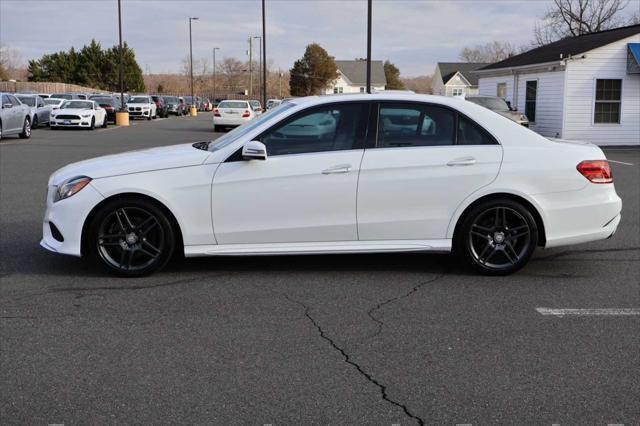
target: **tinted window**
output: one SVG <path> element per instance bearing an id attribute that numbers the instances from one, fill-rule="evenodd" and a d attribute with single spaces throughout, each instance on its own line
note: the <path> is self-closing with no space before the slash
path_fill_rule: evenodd
<path id="1" fill-rule="evenodd" d="M 496 144 L 495 140 L 476 124 L 462 115 L 459 115 L 458 124 L 458 138 L 457 143 L 460 145 L 479 145 Z"/>
<path id="2" fill-rule="evenodd" d="M 223 101 L 225 102 L 221 102 L 218 106 L 220 109 L 224 108 L 237 109 L 248 109 L 249 107 L 247 102 L 233 102 Z"/>
<path id="3" fill-rule="evenodd" d="M 454 112 L 445 108 L 426 105 L 396 104 L 381 104 L 378 123 L 378 147 L 401 147 L 430 146 L 453 145 L 455 140 L 454 130 L 455 116 Z"/>
<path id="4" fill-rule="evenodd" d="M 368 116 L 368 105 L 361 103 L 348 103 L 350 104 L 333 105 L 314 108 L 297 115 L 292 119 L 271 129 L 261 137 L 261 141 L 265 144 L 269 155 L 281 155 L 346 150 L 354 149 L 363 146 Z"/>
<path id="5" fill-rule="evenodd" d="M 32 107 L 36 106 L 36 100 L 34 97 L 22 96 L 18 96 L 18 99 L 24 104 Z"/>

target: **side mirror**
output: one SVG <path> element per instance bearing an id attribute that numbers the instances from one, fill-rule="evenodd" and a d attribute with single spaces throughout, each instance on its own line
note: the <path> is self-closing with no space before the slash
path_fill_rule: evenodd
<path id="1" fill-rule="evenodd" d="M 267 151 L 266 147 L 262 142 L 258 141 L 251 141 L 246 143 L 245 143 L 242 149 L 242 156 L 244 160 L 267 160 Z"/>
<path id="2" fill-rule="evenodd" d="M 11 108 L 12 108 L 13 104 L 12 106 L 12 103 L 6 103 L 2 105 L 2 106 L 3 109 L 8 108 L 6 109 Z"/>

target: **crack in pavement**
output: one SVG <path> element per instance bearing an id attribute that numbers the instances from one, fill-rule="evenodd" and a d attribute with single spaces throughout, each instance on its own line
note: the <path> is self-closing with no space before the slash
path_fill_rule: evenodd
<path id="1" fill-rule="evenodd" d="M 400 300 L 408 297 L 415 293 L 421 288 L 425 285 L 435 282 L 445 277 L 446 273 L 444 272 L 429 280 L 420 283 L 416 285 L 408 292 L 398 296 L 391 298 L 379 303 L 375 306 L 371 308 L 367 311 L 367 315 L 377 324 L 377 330 L 372 334 L 366 337 L 365 340 L 368 340 L 374 338 L 380 334 L 384 325 L 384 322 L 373 315 L 374 312 L 389 304 L 396 302 Z"/>
<path id="2" fill-rule="evenodd" d="M 421 426 L 425 426 L 425 421 L 418 416 L 410 412 L 407 406 L 390 398 L 387 392 L 386 386 L 379 382 L 370 374 L 365 371 L 359 364 L 352 360 L 351 356 L 332 339 L 327 335 L 319 324 L 310 314 L 310 307 L 303 303 L 290 297 L 286 294 L 282 294 L 286 299 L 304 308 L 304 313 L 307 318 L 317 329 L 321 338 L 325 340 L 337 351 L 341 354 L 345 362 L 353 367 L 368 381 L 378 387 L 381 393 L 382 399 L 399 408 L 402 409 L 406 416 L 416 421 Z"/>

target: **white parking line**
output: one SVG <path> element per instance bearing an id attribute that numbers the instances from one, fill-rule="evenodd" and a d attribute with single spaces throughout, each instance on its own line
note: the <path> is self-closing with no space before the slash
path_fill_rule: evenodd
<path id="1" fill-rule="evenodd" d="M 630 166 L 634 166 L 632 165 L 634 164 L 625 162 L 614 160 L 608 159 L 607 161 L 618 164 L 626 165 Z"/>
<path id="2" fill-rule="evenodd" d="M 596 308 L 576 309 L 572 308 L 568 309 L 560 309 L 537 307 L 536 311 L 542 315 L 547 316 L 556 316 L 560 317 L 567 316 L 631 316 L 640 315 L 640 308 Z"/>

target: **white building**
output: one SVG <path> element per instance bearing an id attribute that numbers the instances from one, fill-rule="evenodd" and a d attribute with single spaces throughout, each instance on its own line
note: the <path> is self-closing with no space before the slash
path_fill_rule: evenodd
<path id="1" fill-rule="evenodd" d="M 466 62 L 462 63 L 442 62 L 438 62 L 432 80 L 432 90 L 434 95 L 450 96 L 473 95 L 478 95 L 478 77 L 471 72 L 487 65 L 490 63 L 470 63 Z"/>
<path id="2" fill-rule="evenodd" d="M 366 60 L 335 60 L 337 66 L 339 75 L 338 79 L 325 89 L 325 94 L 342 93 L 364 93 L 366 90 Z M 387 83 L 384 70 L 384 66 L 382 61 L 371 61 L 371 88 L 378 91 L 384 90 Z"/>
<path id="3" fill-rule="evenodd" d="M 587 141 L 602 145 L 639 145 L 640 139 L 640 24 L 621 28 L 567 38 L 529 51 L 474 71 L 479 78 L 479 95 L 501 96 L 529 118 L 531 128 L 544 136 Z"/>

